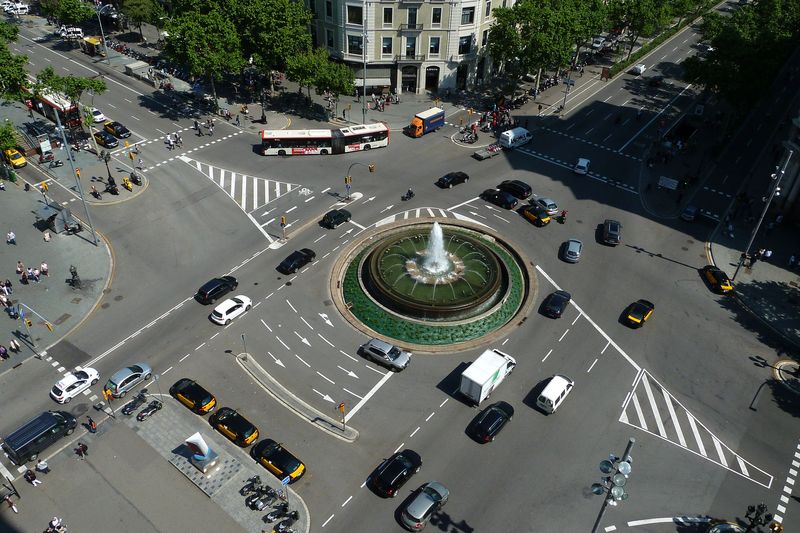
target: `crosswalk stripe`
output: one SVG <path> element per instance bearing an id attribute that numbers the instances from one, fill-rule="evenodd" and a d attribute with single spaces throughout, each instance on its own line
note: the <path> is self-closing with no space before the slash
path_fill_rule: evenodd
<path id="1" fill-rule="evenodd" d="M 686 447 L 686 442 L 674 409 L 671 397 L 668 392 L 664 389 L 662 389 L 663 396 L 668 408 L 671 418 L 679 440 L 682 446 Z"/>
<path id="2" fill-rule="evenodd" d="M 728 467 L 728 464 L 725 458 L 720 442 L 717 438 L 712 435 L 712 439 L 717 452 L 719 457 L 719 461 L 724 467 Z"/>
<path id="3" fill-rule="evenodd" d="M 235 174 L 231 172 L 231 180 L 230 193 L 230 197 L 235 199 L 236 197 L 236 185 Z"/>
<path id="4" fill-rule="evenodd" d="M 655 399 L 650 386 L 649 381 L 645 373 L 642 377 L 642 382 L 644 386 L 646 394 L 648 398 L 652 411 L 655 418 L 659 433 L 662 437 L 667 438 L 666 430 L 661 419 Z"/>
<path id="5" fill-rule="evenodd" d="M 241 195 L 241 200 L 240 204 L 244 207 L 246 207 L 247 203 L 247 185 L 250 180 L 245 179 L 241 179 L 241 186 L 242 190 Z"/>
<path id="6" fill-rule="evenodd" d="M 707 454 L 701 438 L 696 424 L 693 416 L 689 413 L 687 413 L 688 419 L 692 430 L 695 437 L 698 448 L 701 454 L 706 458 Z"/>
<path id="7" fill-rule="evenodd" d="M 259 180 L 255 179 L 252 184 L 253 188 L 252 196 L 253 200 L 252 204 L 253 204 L 252 210 L 253 208 L 253 210 L 257 209 L 258 187 Z"/>
<path id="8" fill-rule="evenodd" d="M 742 459 L 741 457 L 737 456 L 736 457 L 737 461 L 739 465 L 741 472 L 746 476 L 750 475 L 749 474 L 746 464 Z"/>
<path id="9" fill-rule="evenodd" d="M 636 412 L 640 422 L 641 427 L 645 430 L 649 430 L 648 429 L 644 416 L 644 415 L 637 397 L 634 392 L 632 398 Z"/>

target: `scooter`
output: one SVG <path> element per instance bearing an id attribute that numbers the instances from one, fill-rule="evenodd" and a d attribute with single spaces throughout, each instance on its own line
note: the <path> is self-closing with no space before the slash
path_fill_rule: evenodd
<path id="1" fill-rule="evenodd" d="M 92 186 L 90 195 L 91 194 L 95 199 L 100 200 L 102 199 L 101 193 L 93 186 Z"/>
<path id="2" fill-rule="evenodd" d="M 106 187 L 105 191 L 108 192 L 113 195 L 118 195 L 119 193 L 117 185 L 109 183 Z"/>
<path id="3" fill-rule="evenodd" d="M 63 165 L 63 161 L 54 159 L 49 162 L 49 168 L 53 168 L 62 167 Z"/>
<path id="4" fill-rule="evenodd" d="M 265 487 L 258 492 L 247 497 L 245 502 L 247 506 L 256 511 L 260 511 L 271 505 L 275 500 L 277 494 L 275 490 L 270 487 Z"/>
<path id="5" fill-rule="evenodd" d="M 162 404 L 160 400 L 154 399 L 143 409 L 137 414 L 137 421 L 141 422 L 145 420 L 153 414 L 162 408 Z"/>
<path id="6" fill-rule="evenodd" d="M 131 192 L 132 192 L 133 188 L 133 186 L 128 176 L 124 176 L 122 182 L 123 187 Z"/>
<path id="7" fill-rule="evenodd" d="M 410 188 L 406 193 L 401 196 L 401 200 L 403 201 L 407 201 L 414 197 L 415 195 L 414 193 Z"/>
<path id="8" fill-rule="evenodd" d="M 263 483 L 259 475 L 255 475 L 248 479 L 246 484 L 240 489 L 240 493 L 243 497 L 251 494 L 260 493 L 264 488 Z"/>
<path id="9" fill-rule="evenodd" d="M 268 523 L 270 523 L 281 518 L 290 516 L 289 505 L 286 501 L 278 505 L 274 510 L 267 514 L 264 518 Z"/>
<path id="10" fill-rule="evenodd" d="M 140 391 L 134 398 L 134 399 L 126 404 L 122 409 L 122 414 L 129 416 L 133 414 L 135 410 L 145 403 L 147 398 L 146 396 L 147 390 L 146 388 Z"/>
<path id="11" fill-rule="evenodd" d="M 284 533 L 297 521 L 299 517 L 299 513 L 296 511 L 292 511 L 285 520 L 277 524 L 274 530 L 279 533 Z"/>
<path id="12" fill-rule="evenodd" d="M 132 171 L 130 175 L 130 181 L 139 186 L 143 185 L 142 184 L 142 180 L 138 173 L 134 171 Z"/>

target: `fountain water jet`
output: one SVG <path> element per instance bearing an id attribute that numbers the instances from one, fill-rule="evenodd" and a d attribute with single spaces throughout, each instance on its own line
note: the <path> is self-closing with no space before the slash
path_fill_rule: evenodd
<path id="1" fill-rule="evenodd" d="M 444 246 L 444 241 L 443 232 L 438 222 L 434 222 L 433 226 L 431 230 L 424 258 L 422 262 L 422 267 L 426 272 L 435 275 L 443 274 L 451 269 L 451 264 Z"/>

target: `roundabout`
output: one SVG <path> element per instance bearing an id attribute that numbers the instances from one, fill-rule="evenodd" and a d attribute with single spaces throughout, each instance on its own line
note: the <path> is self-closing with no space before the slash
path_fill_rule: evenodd
<path id="1" fill-rule="evenodd" d="M 333 301 L 350 324 L 368 335 L 393 339 L 417 351 L 437 352 L 469 349 L 504 334 L 527 316 L 536 296 L 536 278 L 530 261 L 517 252 L 519 248 L 477 223 L 451 219 L 429 219 L 393 223 L 375 228 L 342 252 L 334 266 L 331 282 Z"/>

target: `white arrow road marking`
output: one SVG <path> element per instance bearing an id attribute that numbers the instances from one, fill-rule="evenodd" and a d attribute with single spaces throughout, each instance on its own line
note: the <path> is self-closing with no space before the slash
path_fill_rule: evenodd
<path id="1" fill-rule="evenodd" d="M 358 376 L 352 371 L 350 371 L 338 365 L 336 366 L 351 377 L 358 379 Z"/>
<path id="2" fill-rule="evenodd" d="M 275 364 L 285 368 L 285 366 L 281 361 L 268 351 L 267 354 L 274 360 Z"/>
<path id="3" fill-rule="evenodd" d="M 331 321 L 329 319 L 327 314 L 323 313 L 318 313 L 318 314 L 323 320 L 326 324 L 332 327 L 333 327 L 333 325 Z"/>
<path id="4" fill-rule="evenodd" d="M 371 196 L 373 197 L 370 197 L 363 202 L 361 203 L 364 204 L 365 204 L 372 201 L 377 197 L 375 196 Z"/>
<path id="5" fill-rule="evenodd" d="M 469 213 L 474 216 L 484 219 L 487 219 L 487 217 L 481 215 L 473 211 L 470 211 Z"/>
<path id="6" fill-rule="evenodd" d="M 382 213 L 391 210 L 393 207 L 393 205 L 390 205 L 381 210 L 380 213 Z"/>
<path id="7" fill-rule="evenodd" d="M 315 389 L 312 388 L 313 391 L 319 395 L 326 401 L 333 403 L 334 401 L 329 395 L 321 393 Z"/>
<path id="8" fill-rule="evenodd" d="M 301 336 L 298 332 L 294 331 L 295 335 L 305 344 L 310 347 L 310 343 L 307 339 L 307 338 Z"/>

